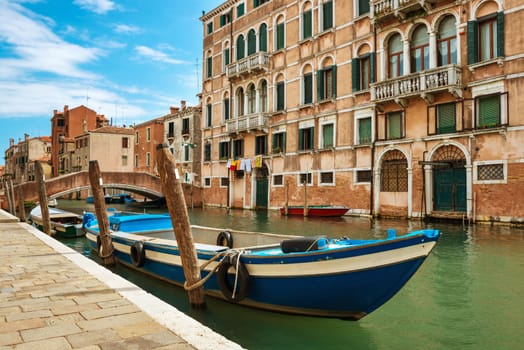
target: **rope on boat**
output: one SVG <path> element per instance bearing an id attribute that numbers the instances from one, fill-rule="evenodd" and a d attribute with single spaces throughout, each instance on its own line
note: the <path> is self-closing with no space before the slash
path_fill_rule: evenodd
<path id="1" fill-rule="evenodd" d="M 217 264 L 206 276 L 195 283 L 191 285 L 189 285 L 187 279 L 184 283 L 184 289 L 187 291 L 191 291 L 202 286 L 217 270 L 220 264 Z M 229 251 L 224 251 L 226 252 L 220 252 L 218 253 L 212 258 L 203 264 L 199 267 L 200 271 L 202 271 L 210 264 L 220 258 L 228 255 Z"/>

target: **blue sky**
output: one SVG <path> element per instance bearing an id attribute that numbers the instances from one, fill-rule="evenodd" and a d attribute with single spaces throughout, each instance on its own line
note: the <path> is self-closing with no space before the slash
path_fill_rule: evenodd
<path id="1" fill-rule="evenodd" d="M 197 103 L 196 95 L 201 89 L 202 41 L 203 27 L 199 19 L 203 11 L 210 11 L 226 0 L 0 0 L 0 149 L 3 154 L 8 147 L 10 137 L 17 142 L 27 133 L 32 137 L 50 135 L 50 119 L 55 109 L 62 111 L 65 104 L 72 108 L 83 104 L 113 120 L 116 125 L 139 123 L 168 113 L 170 106 L 178 106 L 181 100 L 186 100 L 190 106 Z M 2 156 L 0 164 L 5 163 Z"/>

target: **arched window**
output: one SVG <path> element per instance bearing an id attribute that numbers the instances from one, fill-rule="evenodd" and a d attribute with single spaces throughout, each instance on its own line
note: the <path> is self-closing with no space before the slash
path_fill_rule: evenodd
<path id="1" fill-rule="evenodd" d="M 254 29 L 251 29 L 248 33 L 248 50 L 247 54 L 248 56 L 253 54 L 256 53 L 256 47 L 257 49 L 256 40 L 256 34 Z"/>
<path id="2" fill-rule="evenodd" d="M 301 28 L 302 30 L 302 34 L 301 38 L 304 40 L 305 39 L 311 38 L 313 33 L 313 21 L 312 6 L 310 2 L 306 2 L 303 6 L 302 11 L 302 18 L 301 16 L 302 24 Z"/>
<path id="3" fill-rule="evenodd" d="M 419 72 L 429 68 L 429 36 L 425 25 L 419 25 L 414 31 L 412 36 L 411 45 L 411 68 L 412 72 Z"/>
<path id="4" fill-rule="evenodd" d="M 408 181 L 407 160 L 402 152 L 394 150 L 387 153 L 383 158 L 381 170 L 381 192 L 408 192 Z"/>
<path id="5" fill-rule="evenodd" d="M 437 41 L 438 51 L 438 66 L 440 66 L 457 63 L 457 49 L 456 26 L 456 20 L 454 16 L 447 16 L 439 25 Z"/>
<path id="6" fill-rule="evenodd" d="M 212 53 L 210 49 L 206 54 L 206 78 L 211 78 L 213 73 L 213 70 Z"/>
<path id="7" fill-rule="evenodd" d="M 229 120 L 230 118 L 230 103 L 229 92 L 225 92 L 224 94 L 223 101 L 223 119 L 225 120 Z"/>
<path id="8" fill-rule="evenodd" d="M 260 103 L 260 110 L 263 114 L 264 113 L 268 111 L 267 103 L 268 105 L 267 96 L 267 82 L 266 80 L 262 80 L 259 85 Z"/>
<path id="9" fill-rule="evenodd" d="M 275 87 L 275 110 L 278 111 L 283 111 L 285 108 L 285 83 L 283 74 L 279 74 L 279 75 L 276 80 Z"/>
<path id="10" fill-rule="evenodd" d="M 231 63 L 230 49 L 229 42 L 226 42 L 223 47 L 223 56 L 222 54 L 223 69 L 224 73 L 226 71 L 226 67 Z"/>
<path id="11" fill-rule="evenodd" d="M 248 114 L 254 114 L 256 111 L 256 91 L 255 86 L 254 84 L 250 84 L 248 87 L 247 91 L 248 103 Z"/>
<path id="12" fill-rule="evenodd" d="M 389 39 L 388 44 L 388 78 L 394 78 L 403 75 L 403 49 L 402 42 L 400 34 L 395 34 Z"/>
<path id="13" fill-rule="evenodd" d="M 242 87 L 239 87 L 235 95 L 236 105 L 236 115 L 239 116 L 239 117 L 244 115 L 244 91 Z"/>
<path id="14" fill-rule="evenodd" d="M 285 23 L 284 16 L 279 16 L 277 20 L 276 26 L 275 37 L 275 42 L 276 44 L 275 49 L 278 50 L 283 49 L 285 46 Z"/>
<path id="15" fill-rule="evenodd" d="M 320 101 L 332 99 L 336 98 L 337 76 L 337 67 L 334 63 L 332 58 L 329 57 L 324 60 L 322 64 L 322 68 L 317 71 L 317 99 Z"/>
<path id="16" fill-rule="evenodd" d="M 236 59 L 239 60 L 243 59 L 245 56 L 245 42 L 244 37 L 243 35 L 239 35 L 237 38 L 236 43 Z"/>
<path id="17" fill-rule="evenodd" d="M 302 103 L 305 104 L 309 104 L 313 103 L 313 70 L 311 66 L 312 65 L 308 65 L 304 67 L 302 75 Z"/>
<path id="18" fill-rule="evenodd" d="M 212 101 L 211 97 L 208 97 L 206 101 L 206 116 L 205 127 L 211 127 L 212 125 Z"/>
<path id="19" fill-rule="evenodd" d="M 264 23 L 262 23 L 259 29 L 259 51 L 263 52 L 267 52 L 267 25 Z"/>

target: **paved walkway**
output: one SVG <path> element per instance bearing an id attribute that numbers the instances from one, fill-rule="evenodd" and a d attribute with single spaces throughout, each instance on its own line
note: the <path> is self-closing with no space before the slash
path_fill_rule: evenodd
<path id="1" fill-rule="evenodd" d="M 242 349 L 239 345 L 233 343 L 147 292 L 29 225 L 21 222 L 0 209 L 0 350 L 7 349 L 55 350 L 66 349 L 176 349 L 180 350 L 199 349 Z"/>

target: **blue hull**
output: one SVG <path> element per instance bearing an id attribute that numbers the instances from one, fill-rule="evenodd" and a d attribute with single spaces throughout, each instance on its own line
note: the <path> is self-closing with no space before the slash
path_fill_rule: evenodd
<path id="1" fill-rule="evenodd" d="M 244 299 L 236 301 L 240 304 L 275 311 L 315 316 L 340 318 L 357 320 L 377 309 L 396 294 L 418 269 L 434 246 L 439 236 L 438 231 L 427 230 L 393 239 L 368 241 L 333 241 L 329 248 L 305 252 L 283 254 L 279 247 L 248 250 L 241 255 L 240 260 L 249 272 L 249 288 Z M 172 283 L 182 286 L 185 280 L 182 267 L 174 261 L 180 258 L 176 246 L 143 241 L 146 259 L 139 270 Z M 112 235 L 116 258 L 121 262 L 135 268 L 137 267 L 131 256 L 131 247 L 139 236 L 133 235 L 128 238 L 125 234 Z M 204 285 L 205 292 L 213 297 L 225 298 L 219 286 L 217 274 L 213 274 Z M 227 250 L 218 248 L 211 251 L 199 250 L 197 245 L 197 253 L 200 264 L 212 258 L 217 252 Z M 93 249 L 97 251 L 96 234 L 92 232 L 87 235 Z M 203 279 L 210 271 L 202 271 Z M 233 275 L 229 273 L 229 279 L 234 279 Z"/>

